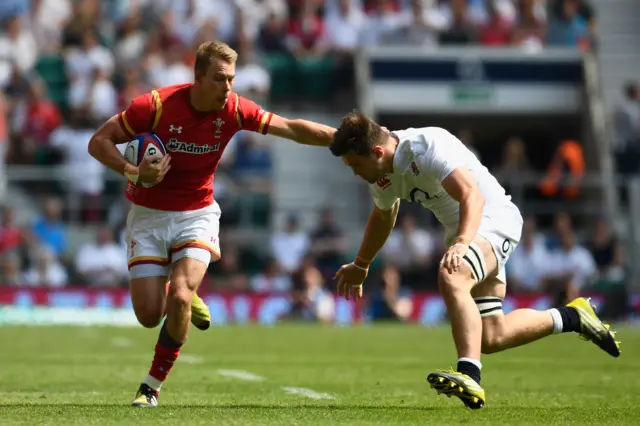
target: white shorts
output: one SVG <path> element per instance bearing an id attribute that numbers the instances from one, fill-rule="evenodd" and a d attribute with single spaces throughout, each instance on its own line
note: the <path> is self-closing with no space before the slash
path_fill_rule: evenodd
<path id="1" fill-rule="evenodd" d="M 185 257 L 196 259 L 208 265 L 211 261 L 220 259 L 219 236 L 219 221 L 221 213 L 219 205 L 215 202 L 210 206 L 197 210 L 177 212 L 162 211 L 134 205 L 128 215 L 125 239 L 128 249 L 128 263 L 130 279 L 154 276 L 168 276 L 171 264 Z"/>
<path id="2" fill-rule="evenodd" d="M 502 282 L 506 284 L 506 264 L 510 256 L 518 245 L 521 237 L 523 220 L 519 213 L 510 216 L 501 220 L 483 218 L 478 231 L 478 235 L 484 237 L 491 245 L 497 260 L 498 268 L 497 278 Z"/>

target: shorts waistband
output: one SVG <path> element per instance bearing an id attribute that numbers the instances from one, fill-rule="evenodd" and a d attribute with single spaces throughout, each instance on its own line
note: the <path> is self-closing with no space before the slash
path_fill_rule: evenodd
<path id="1" fill-rule="evenodd" d="M 182 217 L 192 215 L 197 215 L 205 213 L 220 213 L 220 208 L 217 202 L 214 201 L 213 204 L 203 208 L 194 210 L 178 211 L 169 211 L 154 209 L 134 204 L 133 204 L 131 208 L 131 212 L 137 216 L 151 216 L 174 217 Z"/>

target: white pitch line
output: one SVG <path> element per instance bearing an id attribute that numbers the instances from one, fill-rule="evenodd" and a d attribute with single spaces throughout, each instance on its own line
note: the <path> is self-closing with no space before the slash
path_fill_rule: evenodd
<path id="1" fill-rule="evenodd" d="M 201 357 L 193 355 L 185 354 L 183 354 L 179 356 L 178 360 L 185 363 L 190 364 L 200 364 L 204 361 Z"/>
<path id="2" fill-rule="evenodd" d="M 329 394 L 325 393 L 319 393 L 307 388 L 289 387 L 282 387 L 281 389 L 285 392 L 290 394 L 301 395 L 309 398 L 316 399 L 335 399 L 335 397 Z"/>
<path id="3" fill-rule="evenodd" d="M 227 377 L 248 381 L 253 381 L 255 382 L 260 381 L 264 381 L 266 377 L 259 376 L 247 371 L 242 370 L 238 370 L 218 369 L 217 374 Z"/>

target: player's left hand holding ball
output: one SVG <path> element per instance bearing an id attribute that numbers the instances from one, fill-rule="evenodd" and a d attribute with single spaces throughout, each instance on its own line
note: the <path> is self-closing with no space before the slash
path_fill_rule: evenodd
<path id="1" fill-rule="evenodd" d="M 462 259 L 467 253 L 470 247 L 466 244 L 461 242 L 457 242 L 450 247 L 444 255 L 440 263 L 440 267 L 445 269 L 451 274 L 459 270 L 462 263 Z"/>
<path id="2" fill-rule="evenodd" d="M 167 155 L 163 157 L 158 157 L 148 156 L 144 157 L 138 168 L 139 170 L 139 182 L 143 183 L 154 184 L 161 182 L 166 174 L 170 169 L 170 156 Z"/>
<path id="3" fill-rule="evenodd" d="M 359 266 L 353 262 L 344 265 L 338 270 L 333 279 L 339 279 L 337 288 L 339 297 L 344 295 L 346 300 L 350 300 L 350 294 L 355 302 L 363 296 L 363 283 L 367 276 L 368 272 L 368 267 Z"/>

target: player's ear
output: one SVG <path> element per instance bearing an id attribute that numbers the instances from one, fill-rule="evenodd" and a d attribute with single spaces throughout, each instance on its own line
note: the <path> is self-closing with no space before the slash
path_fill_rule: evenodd
<path id="1" fill-rule="evenodd" d="M 381 146 L 375 146 L 372 150 L 372 156 L 374 159 L 379 160 L 383 155 L 383 150 Z"/>

